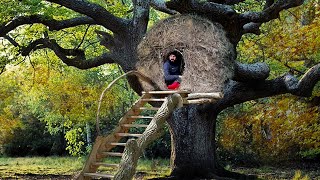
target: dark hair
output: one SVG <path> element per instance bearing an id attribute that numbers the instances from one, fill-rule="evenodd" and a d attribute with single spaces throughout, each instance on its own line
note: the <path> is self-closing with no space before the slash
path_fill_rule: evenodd
<path id="1" fill-rule="evenodd" d="M 172 54 L 176 56 L 176 62 L 180 63 L 181 67 L 180 66 L 181 74 L 182 74 L 185 68 L 185 64 L 184 59 L 182 52 L 176 49 L 174 50 L 169 52 L 166 57 L 164 61 L 164 62 L 170 58 L 168 57 Z"/>
<path id="2" fill-rule="evenodd" d="M 183 59 L 182 53 L 181 52 L 177 50 L 172 50 L 174 51 L 169 52 L 166 57 L 166 60 L 169 59 L 170 54 L 171 55 L 175 55 L 178 61 L 182 61 Z"/>

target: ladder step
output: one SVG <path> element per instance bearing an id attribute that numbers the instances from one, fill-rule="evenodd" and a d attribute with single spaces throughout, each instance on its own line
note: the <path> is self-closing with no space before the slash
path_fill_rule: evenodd
<path id="1" fill-rule="evenodd" d="M 110 174 L 95 173 L 84 173 L 84 176 L 92 177 L 99 178 L 112 178 L 115 176 Z"/>
<path id="2" fill-rule="evenodd" d="M 122 157 L 123 153 L 115 152 L 102 152 L 103 155 L 112 156 Z"/>
<path id="3" fill-rule="evenodd" d="M 134 119 L 140 119 L 138 118 L 145 119 L 153 119 L 153 117 L 151 116 L 129 116 L 129 118 Z"/>
<path id="4" fill-rule="evenodd" d="M 148 99 L 141 99 L 141 101 L 146 102 L 152 102 L 165 101 L 165 98 L 156 99 L 152 98 Z"/>
<path id="5" fill-rule="evenodd" d="M 127 144 L 125 143 L 110 143 L 110 145 L 119 146 L 125 146 Z"/>
<path id="6" fill-rule="evenodd" d="M 111 167 L 119 167 L 119 164 L 110 164 L 99 162 L 97 162 L 92 165 L 98 166 Z"/>
<path id="7" fill-rule="evenodd" d="M 143 134 L 138 134 L 124 133 L 116 133 L 117 136 L 124 137 L 141 137 L 142 135 Z"/>
<path id="8" fill-rule="evenodd" d="M 156 111 L 160 109 L 161 108 L 155 107 L 139 107 L 140 110 L 156 110 Z"/>
<path id="9" fill-rule="evenodd" d="M 143 91 L 142 94 L 175 94 L 173 93 L 186 94 L 191 92 L 187 90 L 179 90 L 177 91 L 145 91 L 147 92 Z"/>
<path id="10" fill-rule="evenodd" d="M 120 126 L 125 127 L 138 127 L 136 128 L 140 127 L 143 127 L 144 128 L 148 127 L 148 125 L 142 124 L 123 124 Z"/>

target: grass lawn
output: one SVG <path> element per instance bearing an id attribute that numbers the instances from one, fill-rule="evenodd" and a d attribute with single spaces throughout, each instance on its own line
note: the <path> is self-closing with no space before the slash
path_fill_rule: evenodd
<path id="1" fill-rule="evenodd" d="M 76 174 L 80 172 L 85 161 L 84 157 L 76 158 L 78 157 L 34 157 L 12 158 L 0 158 L 0 179 L 58 179 L 72 179 Z M 241 173 L 258 175 L 259 178 L 269 180 L 287 179 L 298 180 L 320 180 L 320 167 L 316 164 L 306 164 L 304 165 L 292 165 L 285 167 L 266 167 L 254 168 L 234 167 L 228 166 L 227 169 Z M 139 162 L 135 179 L 146 179 L 165 176 L 170 174 L 169 164 L 169 160 L 160 159 L 150 160 L 141 159 Z M 110 172 L 116 170 L 111 168 L 101 168 L 100 171 Z M 117 163 L 118 159 L 111 159 L 106 162 L 109 163 Z"/>
<path id="2" fill-rule="evenodd" d="M 56 176 L 64 176 L 69 177 L 75 174 L 75 172 L 80 171 L 82 167 L 84 162 L 84 158 L 68 157 L 24 157 L 22 158 L 0 158 L 0 178 L 18 178 L 21 176 L 41 176 L 45 177 Z"/>
<path id="3" fill-rule="evenodd" d="M 12 158 L 0 157 L 0 179 L 72 179 L 73 176 L 80 172 L 82 168 L 85 161 L 85 157 L 79 157 L 81 158 L 73 157 L 30 157 Z M 136 175 L 138 179 L 147 178 L 151 178 L 168 175 L 170 173 L 169 164 L 169 160 L 155 159 L 157 160 L 145 160 L 141 159 L 143 160 L 139 160 L 139 165 L 137 169 L 137 175 Z M 115 169 L 101 167 L 100 171 L 110 172 L 111 171 L 115 171 Z M 109 159 L 106 163 L 117 163 L 118 159 Z"/>

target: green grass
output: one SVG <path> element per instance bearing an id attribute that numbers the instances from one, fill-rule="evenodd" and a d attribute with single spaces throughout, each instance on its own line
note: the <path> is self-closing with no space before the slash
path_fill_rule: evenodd
<path id="1" fill-rule="evenodd" d="M 21 158 L 0 158 L 0 177 L 3 178 L 15 177 L 21 175 L 26 175 L 30 174 L 35 175 L 72 175 L 81 170 L 84 162 L 84 158 L 68 157 L 25 157 Z"/>
<path id="2" fill-rule="evenodd" d="M 76 157 L 34 157 L 12 158 L 0 158 L 0 179 L 4 179 L 8 178 L 13 179 L 20 179 L 18 178 L 26 179 L 30 178 L 31 179 L 69 179 L 80 172 L 86 159 L 85 157 L 78 158 Z M 313 179 L 320 180 L 320 174 L 319 167 L 307 168 L 289 167 L 283 168 L 267 166 L 256 168 L 248 168 L 227 166 L 228 171 L 229 170 L 246 174 L 256 174 L 260 179 L 271 180 L 289 179 L 296 180 L 309 180 Z M 169 161 L 168 159 L 155 159 L 151 160 L 145 159 L 140 159 L 138 165 L 135 177 L 138 179 L 147 179 L 166 176 L 170 174 Z M 113 173 L 117 170 L 114 168 L 101 167 L 98 171 L 103 171 L 107 173 Z M 119 163 L 120 158 L 108 158 L 105 163 Z"/>
<path id="3" fill-rule="evenodd" d="M 73 176 L 81 171 L 85 161 L 85 157 L 78 158 L 76 157 L 30 157 L 12 158 L 8 158 L 0 157 L 0 179 L 5 178 L 13 178 L 26 176 L 30 175 L 35 176 Z M 169 166 L 169 160 L 159 159 L 152 160 L 140 159 L 139 164 L 137 170 L 137 177 L 142 176 L 145 178 L 161 177 L 162 176 L 169 175 L 170 171 Z M 103 171 L 107 173 L 114 173 L 116 169 L 112 168 L 101 167 L 98 171 Z M 105 163 L 119 163 L 119 158 L 108 158 Z"/>

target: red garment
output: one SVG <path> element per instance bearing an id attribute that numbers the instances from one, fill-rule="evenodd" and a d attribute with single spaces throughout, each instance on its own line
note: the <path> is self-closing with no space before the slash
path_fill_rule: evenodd
<path id="1" fill-rule="evenodd" d="M 167 89 L 173 90 L 178 89 L 180 85 L 180 83 L 176 81 L 174 82 L 170 85 L 166 86 L 169 88 Z"/>

